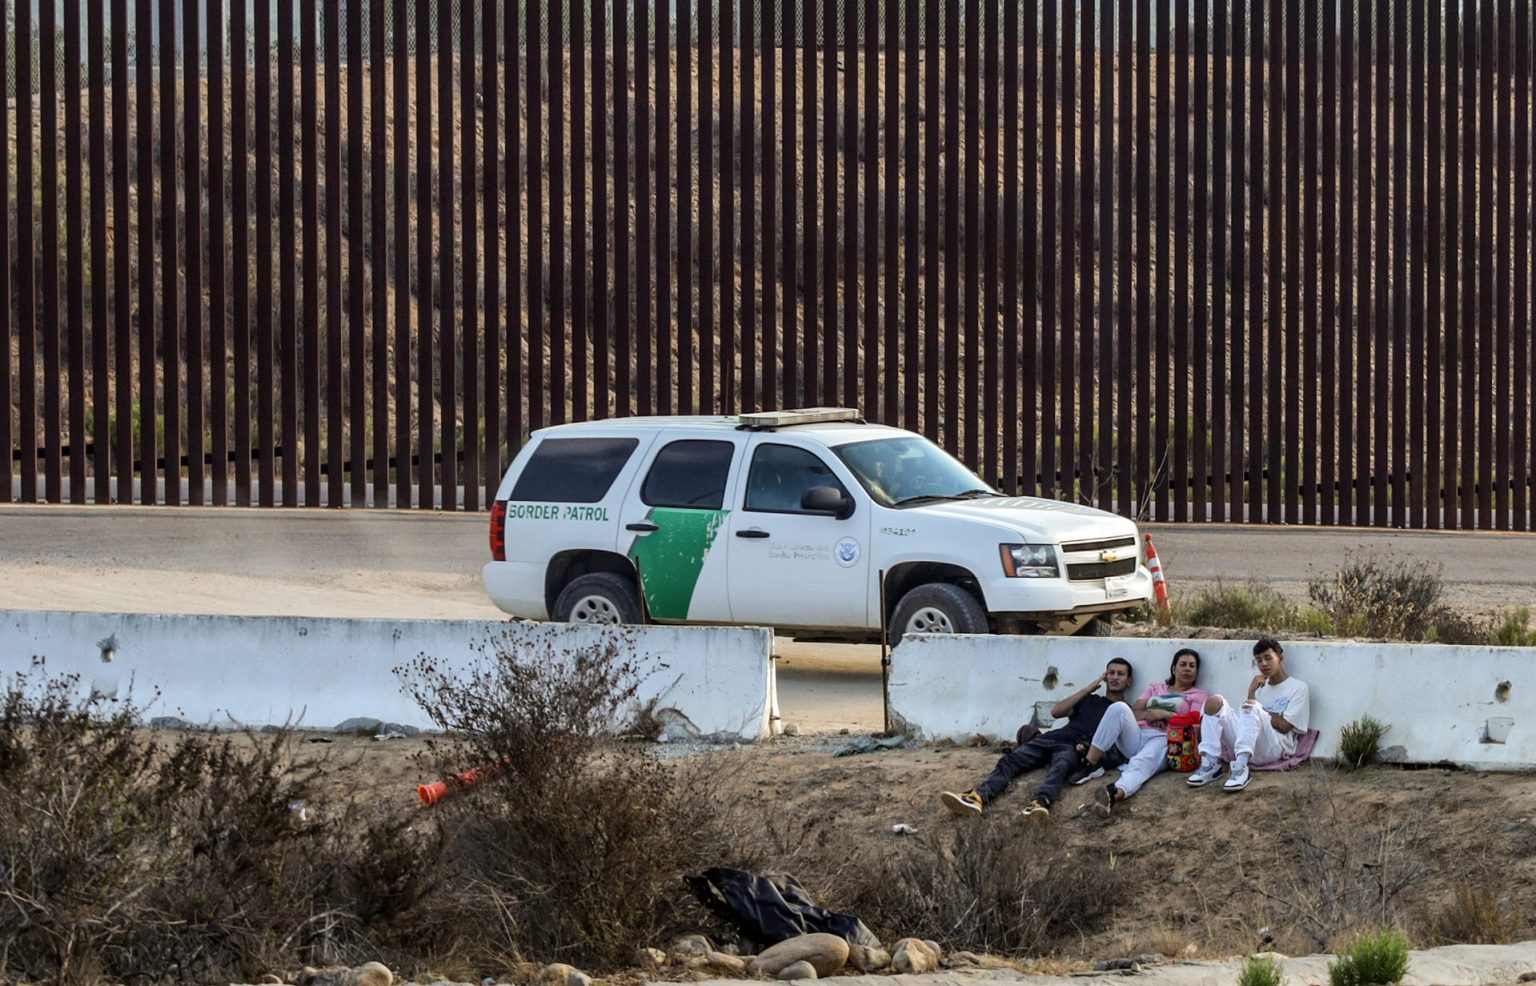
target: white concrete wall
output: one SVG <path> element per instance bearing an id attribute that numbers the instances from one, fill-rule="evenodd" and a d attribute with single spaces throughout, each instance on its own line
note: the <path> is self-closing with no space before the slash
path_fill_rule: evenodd
<path id="1" fill-rule="evenodd" d="M 58 612 L 0 611 L 0 674 L 28 669 L 33 656 L 44 656 L 48 673 L 74 673 L 103 694 L 132 695 L 142 705 L 158 690 L 160 696 L 146 711 L 147 716 L 175 716 L 196 724 L 257 726 L 291 721 L 304 728 L 328 729 L 351 717 L 366 717 L 424 728 L 433 726 L 402 689 L 402 680 L 393 670 L 426 653 L 439 669 L 449 673 L 472 666 L 500 642 L 509 647 L 573 649 L 615 640 L 644 676 L 637 698 L 680 713 L 700 735 L 755 740 L 772 736 L 775 695 L 770 632 L 764 629 L 649 627 L 601 628 L 553 624 L 206 616 L 130 615 Z M 100 641 L 116 638 L 115 659 L 104 662 Z"/>
<path id="2" fill-rule="evenodd" d="M 1418 763 L 1448 762 L 1482 769 L 1525 769 L 1536 765 L 1536 652 L 1520 648 L 1301 641 L 1283 642 L 1287 672 L 1309 684 L 1311 695 L 1311 727 L 1321 731 L 1314 756 L 1332 757 L 1337 753 L 1340 727 L 1366 713 L 1392 726 L 1383 741 L 1384 759 Z M 1166 678 L 1174 651 L 1191 645 L 1203 658 L 1199 686 L 1241 702 L 1253 675 L 1252 641 L 915 635 L 905 638 L 892 654 L 891 709 L 923 738 L 1010 737 L 1038 706 L 1042 725 L 1049 724 L 1049 707 L 1097 676 L 1111 657 L 1126 657 L 1135 670 L 1131 699 L 1148 683 Z M 1505 742 L 1487 742 L 1490 733 Z"/>

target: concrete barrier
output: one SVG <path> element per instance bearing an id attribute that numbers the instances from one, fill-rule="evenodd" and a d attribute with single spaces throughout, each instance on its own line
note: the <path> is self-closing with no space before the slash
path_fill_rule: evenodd
<path id="1" fill-rule="evenodd" d="M 1284 642 L 1287 672 L 1310 685 L 1312 727 L 1321 731 L 1314 756 L 1336 756 L 1341 726 L 1367 713 L 1392 727 L 1383 740 L 1384 759 L 1415 763 L 1451 763 L 1479 769 L 1514 770 L 1536 767 L 1536 713 L 1527 712 L 1536 693 L 1536 652 L 1522 648 L 1305 641 Z M 1174 651 L 1189 645 L 1202 655 L 1200 687 L 1241 702 L 1253 675 L 1252 641 L 913 635 L 905 638 L 892 654 L 890 706 L 911 731 L 924 738 L 1009 737 L 1037 711 L 1042 728 L 1050 728 L 1049 707 L 1097 676 L 1111 657 L 1125 657 L 1135 669 L 1131 700 L 1148 684 L 1166 677 Z"/>
<path id="2" fill-rule="evenodd" d="M 327 729 L 355 716 L 422 728 L 433 726 L 404 691 L 395 669 L 425 653 L 438 670 L 451 674 L 466 670 L 499 648 L 553 648 L 555 653 L 614 643 L 644 676 L 636 699 L 661 711 L 672 732 L 754 741 L 772 735 L 776 697 L 769 630 L 752 628 L 604 627 L 469 621 L 409 621 L 255 617 L 140 615 L 0 610 L 0 672 L 26 671 L 34 655 L 45 658 L 48 674 L 73 673 L 101 693 L 148 702 L 147 716 L 174 716 L 194 724 L 220 726 L 294 723 L 304 728 Z"/>

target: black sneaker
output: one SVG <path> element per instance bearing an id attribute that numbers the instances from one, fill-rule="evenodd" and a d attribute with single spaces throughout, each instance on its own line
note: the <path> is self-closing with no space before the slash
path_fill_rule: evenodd
<path id="1" fill-rule="evenodd" d="M 1072 785 L 1081 785 L 1104 776 L 1105 768 L 1100 764 L 1093 764 L 1085 761 L 1067 778 Z"/>
<path id="2" fill-rule="evenodd" d="M 1097 793 L 1094 808 L 1097 813 L 1106 818 L 1110 817 L 1117 802 L 1118 790 L 1112 782 Z"/>

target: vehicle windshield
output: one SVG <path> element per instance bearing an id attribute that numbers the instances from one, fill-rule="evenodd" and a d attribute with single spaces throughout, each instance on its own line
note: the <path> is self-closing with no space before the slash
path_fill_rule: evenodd
<path id="1" fill-rule="evenodd" d="M 835 447 L 835 452 L 876 502 L 887 507 L 898 507 L 932 501 L 1001 495 L 960 462 L 926 439 L 916 435 L 863 441 Z"/>

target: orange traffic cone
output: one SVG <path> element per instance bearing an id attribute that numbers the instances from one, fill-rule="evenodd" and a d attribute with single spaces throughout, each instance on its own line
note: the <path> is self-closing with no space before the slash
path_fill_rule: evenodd
<path id="1" fill-rule="evenodd" d="M 1150 534 L 1144 535 L 1146 544 L 1147 567 L 1153 579 L 1155 599 L 1161 623 L 1165 625 L 1172 624 L 1172 615 L 1166 582 L 1161 564 Z"/>
<path id="2" fill-rule="evenodd" d="M 457 791 L 469 788 L 499 773 L 500 767 L 494 764 L 481 768 L 475 768 L 459 774 L 450 780 L 440 780 L 418 786 L 417 793 L 422 807 L 430 807 L 447 798 Z"/>

